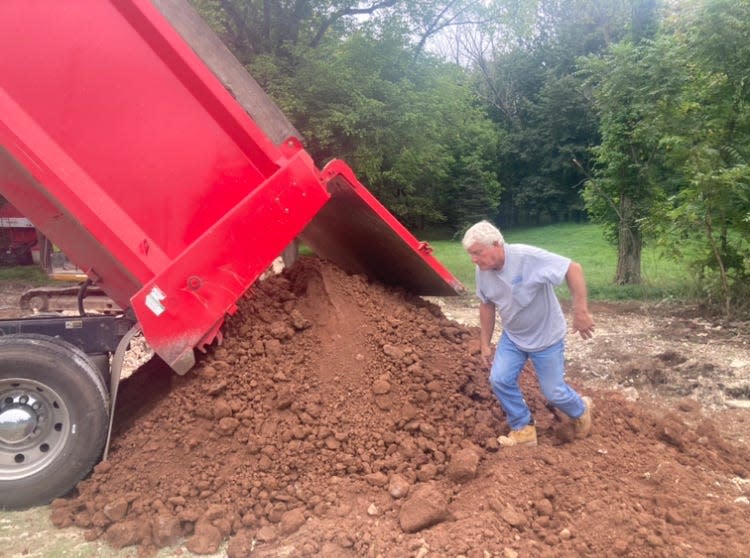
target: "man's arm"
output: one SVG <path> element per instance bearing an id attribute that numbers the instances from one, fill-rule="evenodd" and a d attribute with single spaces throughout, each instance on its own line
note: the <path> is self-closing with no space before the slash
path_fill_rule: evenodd
<path id="1" fill-rule="evenodd" d="M 480 332 L 480 349 L 482 359 L 485 365 L 489 367 L 491 363 L 492 350 L 491 345 L 491 341 L 494 330 L 496 317 L 495 303 L 489 302 L 480 302 L 479 310 Z"/>
<path id="2" fill-rule="evenodd" d="M 594 321 L 588 309 L 587 288 L 582 267 L 576 262 L 571 262 L 566 275 L 567 284 L 571 294 L 573 313 L 573 333 L 579 332 L 583 339 L 590 339 L 593 335 L 594 325 Z"/>

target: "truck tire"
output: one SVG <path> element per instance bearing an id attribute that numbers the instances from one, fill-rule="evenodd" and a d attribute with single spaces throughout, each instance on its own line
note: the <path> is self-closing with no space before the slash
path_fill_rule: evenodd
<path id="1" fill-rule="evenodd" d="M 22 334 L 0 337 L 0 508 L 18 509 L 46 503 L 68 492 L 87 475 L 102 455 L 107 433 L 109 412 L 109 395 L 100 373 L 83 352 L 68 342 L 42 335 Z"/>

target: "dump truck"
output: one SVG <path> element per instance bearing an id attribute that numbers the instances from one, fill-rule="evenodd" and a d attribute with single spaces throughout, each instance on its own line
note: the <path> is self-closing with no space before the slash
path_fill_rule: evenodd
<path id="1" fill-rule="evenodd" d="M 141 333 L 156 354 L 178 374 L 186 374 L 196 363 L 196 353 L 221 342 L 222 323 L 237 310 L 237 302 L 278 256 L 298 241 L 345 270 L 424 295 L 451 296 L 464 290 L 459 281 L 361 184 L 348 164 L 336 159 L 319 168 L 304 147 L 299 133 L 202 19 L 184 0 L 3 0 L 0 9 L 0 194 L 17 208 L 88 277 L 82 288 L 100 288 L 123 310 L 109 315 L 91 315 L 81 303 L 76 316 L 34 316 L 0 322 L 0 507 L 17 508 L 44 503 L 71 490 L 106 455 L 123 357 L 134 335 Z"/>

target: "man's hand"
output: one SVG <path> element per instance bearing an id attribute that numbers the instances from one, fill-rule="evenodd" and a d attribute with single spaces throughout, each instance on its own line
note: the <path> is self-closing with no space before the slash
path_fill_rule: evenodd
<path id="1" fill-rule="evenodd" d="M 588 310 L 587 297 L 587 288 L 582 267 L 576 262 L 571 262 L 566 275 L 566 280 L 571 294 L 573 311 L 573 333 L 578 332 L 583 339 L 589 339 L 593 336 L 594 326 L 594 320 Z"/>
<path id="2" fill-rule="evenodd" d="M 494 303 L 490 302 L 482 302 L 479 307 L 480 335 L 480 348 L 482 361 L 488 369 L 492 363 L 493 351 L 491 341 L 495 325 L 496 311 Z"/>
<path id="3" fill-rule="evenodd" d="M 481 357 L 482 363 L 486 366 L 484 367 L 490 368 L 492 362 L 493 356 L 493 347 L 490 345 L 485 345 L 483 344 L 480 348 L 481 353 Z"/>
<path id="4" fill-rule="evenodd" d="M 594 331 L 594 321 L 592 315 L 586 310 L 574 311 L 573 316 L 573 333 L 579 333 L 583 339 L 588 339 L 592 338 Z"/>

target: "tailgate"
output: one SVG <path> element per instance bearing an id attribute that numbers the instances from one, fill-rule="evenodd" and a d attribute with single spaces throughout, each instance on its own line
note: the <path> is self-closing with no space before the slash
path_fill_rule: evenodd
<path id="1" fill-rule="evenodd" d="M 466 289 L 432 254 L 429 245 L 416 239 L 356 178 L 351 169 L 342 161 L 332 161 L 321 171 L 331 197 L 301 234 L 301 239 L 318 254 L 350 272 L 364 274 L 388 285 L 400 286 L 416 294 L 440 296 L 461 294 Z"/>

